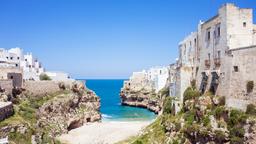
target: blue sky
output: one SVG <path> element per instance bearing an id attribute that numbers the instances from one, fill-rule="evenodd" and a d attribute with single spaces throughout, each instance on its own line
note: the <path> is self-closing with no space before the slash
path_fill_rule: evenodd
<path id="1" fill-rule="evenodd" d="M 196 30 L 199 20 L 206 20 L 216 14 L 219 7 L 226 2 L 231 2 L 243 8 L 252 8 L 256 11 L 256 0 L 235 0 L 231 1 L 221 0 L 125 0 L 24 0 L 0 0 L 0 47 L 6 48 L 17 47 L 22 47 L 24 51 L 31 52 L 42 61 L 47 70 L 64 71 L 69 73 L 76 78 L 127 78 L 133 71 L 137 71 L 158 65 L 167 65 L 173 62 L 178 55 L 177 43 L 191 32 Z M 254 11 L 254 23 L 256 13 Z"/>

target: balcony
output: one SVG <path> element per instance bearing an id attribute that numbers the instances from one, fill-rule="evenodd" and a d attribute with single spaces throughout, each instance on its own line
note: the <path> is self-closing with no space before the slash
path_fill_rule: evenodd
<path id="1" fill-rule="evenodd" d="M 220 58 L 215 58 L 214 61 L 214 63 L 216 67 L 220 67 L 221 63 L 221 62 Z"/>
<path id="2" fill-rule="evenodd" d="M 205 60 L 205 66 L 208 70 L 210 67 L 210 60 Z"/>

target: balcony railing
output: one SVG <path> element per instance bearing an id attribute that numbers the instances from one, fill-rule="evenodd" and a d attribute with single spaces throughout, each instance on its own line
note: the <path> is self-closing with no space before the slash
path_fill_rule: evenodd
<path id="1" fill-rule="evenodd" d="M 220 58 L 215 58 L 214 61 L 215 66 L 218 67 L 221 65 L 221 61 Z"/>
<path id="2" fill-rule="evenodd" d="M 206 68 L 210 68 L 210 60 L 205 60 L 205 66 Z"/>

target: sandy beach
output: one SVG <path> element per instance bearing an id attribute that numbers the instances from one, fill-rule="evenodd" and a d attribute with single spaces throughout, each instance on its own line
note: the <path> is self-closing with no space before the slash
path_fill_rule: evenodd
<path id="1" fill-rule="evenodd" d="M 134 136 L 139 133 L 141 129 L 142 129 L 151 123 L 151 121 L 124 121 L 126 122 L 120 121 L 102 121 L 104 122 L 100 122 L 87 124 L 79 128 L 72 130 L 67 134 L 65 134 L 59 137 L 59 141 L 70 144 L 112 144 L 118 142 L 127 138 L 131 136 Z"/>

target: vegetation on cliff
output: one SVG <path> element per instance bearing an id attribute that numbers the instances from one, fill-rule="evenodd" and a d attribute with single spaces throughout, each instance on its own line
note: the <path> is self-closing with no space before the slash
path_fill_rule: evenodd
<path id="1" fill-rule="evenodd" d="M 36 123 L 38 119 L 36 113 L 39 107 L 40 107 L 49 100 L 62 94 L 66 94 L 69 92 L 67 91 L 62 91 L 60 92 L 42 97 L 27 96 L 26 99 L 23 99 L 19 101 L 15 101 L 18 103 L 14 105 L 14 108 L 15 112 L 13 116 L 1 122 L 0 123 L 0 128 L 2 131 L 1 130 L 0 134 L 3 135 L 9 136 L 10 142 L 17 143 L 31 144 L 31 136 L 39 131 L 39 129 L 36 129 Z M 47 134 L 49 132 L 46 130 L 41 130 L 44 134 L 42 140 L 43 143 L 50 143 L 48 142 L 54 143 L 58 143 L 58 141 L 54 139 L 51 140 Z"/>
<path id="2" fill-rule="evenodd" d="M 16 103 L 14 106 L 15 114 L 6 120 L 0 122 L 0 136 L 4 137 L 8 136 L 11 143 L 18 144 L 20 143 L 25 144 L 29 144 L 33 142 L 40 143 L 49 143 L 55 144 L 60 142 L 55 139 L 55 137 L 72 129 L 80 126 L 84 123 L 88 121 L 95 121 L 100 120 L 99 105 L 99 98 L 91 91 L 82 86 L 77 85 L 79 84 L 74 84 L 72 88 L 63 88 L 64 86 L 60 84 L 60 91 L 56 93 L 43 96 L 25 95 L 21 95 L 16 99 Z"/>
<path id="3" fill-rule="evenodd" d="M 247 106 L 247 111 L 245 112 L 235 109 L 225 107 L 225 97 L 218 96 L 214 96 L 209 93 L 202 95 L 193 87 L 189 87 L 184 93 L 184 98 L 182 110 L 178 114 L 174 115 L 172 111 L 172 98 L 170 97 L 165 98 L 163 105 L 163 112 L 153 123 L 143 130 L 143 132 L 139 135 L 123 142 L 122 143 L 142 144 L 159 143 L 177 144 L 182 143 L 192 144 L 199 143 L 222 143 L 241 144 L 246 142 L 251 144 L 251 140 L 256 136 L 254 134 L 256 129 L 255 125 L 256 119 L 256 108 L 253 104 Z"/>

